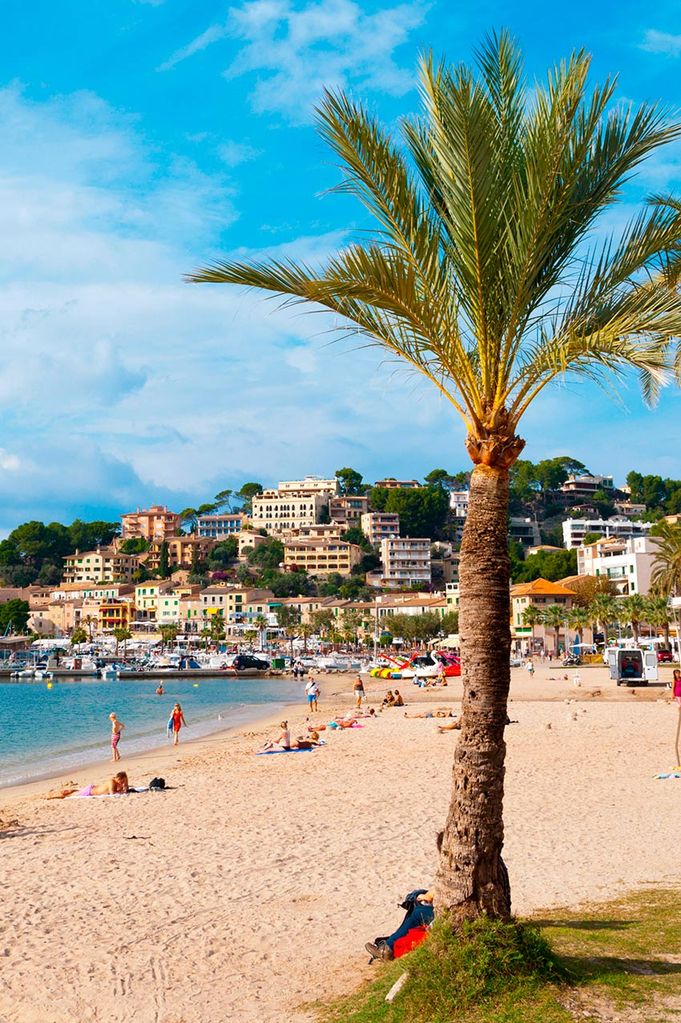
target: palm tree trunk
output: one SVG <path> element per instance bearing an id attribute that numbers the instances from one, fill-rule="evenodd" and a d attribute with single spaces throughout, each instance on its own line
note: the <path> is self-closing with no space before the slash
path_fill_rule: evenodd
<path id="1" fill-rule="evenodd" d="M 504 834 L 502 817 L 505 749 L 504 734 L 510 678 L 510 564 L 507 535 L 508 493 L 508 469 L 477 465 L 470 480 L 469 508 L 460 554 L 460 625 L 463 696 L 462 726 L 454 760 L 452 797 L 444 831 L 435 892 L 435 912 L 448 914 L 454 926 L 463 919 L 477 916 L 482 912 L 505 919 L 510 916 L 510 887 L 506 867 L 501 856 Z"/>

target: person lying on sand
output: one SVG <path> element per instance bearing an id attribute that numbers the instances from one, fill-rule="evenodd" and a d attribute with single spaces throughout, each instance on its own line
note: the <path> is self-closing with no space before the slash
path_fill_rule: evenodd
<path id="1" fill-rule="evenodd" d="M 75 794 L 82 797 L 105 795 L 127 794 L 129 791 L 129 786 L 128 777 L 126 772 L 119 772 L 107 782 L 99 784 L 90 784 L 81 789 L 73 788 L 64 789 L 56 793 L 49 793 L 46 798 L 51 799 L 62 799 Z"/>
<path id="2" fill-rule="evenodd" d="M 435 711 L 428 711 L 410 714 L 405 711 L 404 717 L 409 718 L 431 718 L 435 717 L 440 718 L 444 718 L 455 717 L 450 708 L 439 708 Z"/>
<path id="3" fill-rule="evenodd" d="M 451 730 L 461 730 L 461 719 L 457 719 L 446 724 L 437 726 L 440 733 Z"/>

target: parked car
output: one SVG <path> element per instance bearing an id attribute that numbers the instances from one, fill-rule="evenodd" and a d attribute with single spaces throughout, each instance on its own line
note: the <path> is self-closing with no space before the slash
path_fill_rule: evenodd
<path id="1" fill-rule="evenodd" d="M 657 659 L 658 663 L 673 663 L 673 656 L 671 650 L 661 649 L 657 649 Z"/>

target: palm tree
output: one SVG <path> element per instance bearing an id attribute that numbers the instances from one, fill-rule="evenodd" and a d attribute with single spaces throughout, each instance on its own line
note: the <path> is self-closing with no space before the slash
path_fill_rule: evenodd
<path id="1" fill-rule="evenodd" d="M 663 628 L 665 648 L 670 648 L 670 626 L 673 620 L 667 597 L 657 596 L 652 595 L 646 598 L 646 605 L 645 620 L 656 629 Z"/>
<path id="2" fill-rule="evenodd" d="M 81 627 L 75 627 L 71 635 L 70 640 L 71 645 L 74 646 L 87 642 L 88 638 L 86 630 Z"/>
<path id="3" fill-rule="evenodd" d="M 307 654 L 307 641 L 314 632 L 314 626 L 308 622 L 307 623 L 303 622 L 298 628 L 298 635 L 303 638 L 303 653 Z"/>
<path id="4" fill-rule="evenodd" d="M 522 612 L 522 620 L 523 624 L 532 628 L 532 637 L 531 652 L 534 652 L 535 642 L 535 636 L 534 629 L 536 625 L 542 623 L 542 612 L 538 606 L 530 603 Z"/>
<path id="5" fill-rule="evenodd" d="M 560 637 L 560 629 L 565 623 L 567 615 L 567 610 L 563 605 L 557 604 L 551 604 L 544 608 L 542 612 L 542 622 L 548 628 L 554 628 L 554 653 L 556 657 L 559 655 Z"/>
<path id="6" fill-rule="evenodd" d="M 123 659 L 126 660 L 127 641 L 132 638 L 132 632 L 126 627 L 120 627 L 116 627 L 112 630 L 115 641 L 115 656 L 118 657 L 119 642 L 123 642 L 124 646 L 124 652 Z"/>
<path id="7" fill-rule="evenodd" d="M 651 579 L 651 592 L 663 596 L 681 593 L 681 526 L 674 526 L 662 521 L 656 528 L 656 549 L 654 554 Z"/>
<path id="8" fill-rule="evenodd" d="M 567 621 L 570 627 L 575 629 L 577 634 L 580 647 L 580 654 L 583 643 L 583 636 L 584 630 L 590 626 L 592 621 L 591 614 L 587 608 L 575 606 L 568 611 L 567 617 Z"/>
<path id="9" fill-rule="evenodd" d="M 177 637 L 179 630 L 179 626 L 174 623 L 162 624 L 159 630 L 162 642 L 162 650 L 167 645 L 174 643 Z"/>
<path id="10" fill-rule="evenodd" d="M 617 602 L 620 610 L 620 621 L 631 626 L 634 643 L 638 647 L 640 627 L 641 623 L 645 621 L 648 608 L 646 599 L 641 594 L 632 594 L 623 597 Z"/>
<path id="11" fill-rule="evenodd" d="M 98 617 L 91 615 L 86 615 L 83 620 L 85 625 L 87 629 L 89 642 L 92 643 L 93 637 L 93 630 L 94 626 L 98 624 Z"/>
<path id="12" fill-rule="evenodd" d="M 258 631 L 259 637 L 259 645 L 260 649 L 264 649 L 266 642 L 268 623 L 268 621 L 264 614 L 257 614 L 254 620 L 253 624 Z"/>
<path id="13" fill-rule="evenodd" d="M 595 595 L 588 608 L 591 620 L 601 627 L 606 645 L 608 640 L 608 624 L 618 621 L 619 610 L 617 598 L 605 592 L 602 592 Z"/>
<path id="14" fill-rule="evenodd" d="M 670 337 L 681 333 L 681 296 L 654 278 L 679 236 L 674 210 L 648 205 L 618 239 L 589 250 L 594 223 L 619 197 L 623 184 L 645 157 L 681 134 L 681 125 L 667 123 L 664 112 L 646 104 L 638 109 L 613 103 L 614 80 L 588 92 L 589 57 L 580 51 L 552 70 L 546 84 L 526 84 L 521 54 L 507 34 L 487 40 L 477 55 L 477 68 L 420 62 L 422 115 L 402 123 L 396 142 L 364 107 L 341 93 L 327 93 L 318 113 L 320 131 L 341 164 L 343 179 L 337 190 L 357 196 L 377 222 L 374 238 L 347 246 L 320 270 L 288 260 L 257 262 L 220 261 L 189 274 L 188 280 L 255 287 L 283 296 L 286 302 L 310 302 L 340 317 L 339 329 L 392 354 L 425 376 L 464 421 L 472 463 L 468 513 L 460 555 L 463 723 L 455 755 L 452 795 L 436 881 L 436 913 L 448 912 L 453 922 L 484 913 L 506 919 L 510 913 L 510 886 L 503 858 L 503 789 L 510 650 L 509 556 L 507 542 L 509 471 L 525 445 L 518 432 L 522 416 L 548 383 L 569 373 L 600 380 L 635 369 L 640 373 L 646 398 L 653 401 L 671 366 Z"/>

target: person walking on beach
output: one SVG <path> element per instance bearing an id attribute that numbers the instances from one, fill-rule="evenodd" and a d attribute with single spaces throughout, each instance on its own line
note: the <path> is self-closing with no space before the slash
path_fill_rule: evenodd
<path id="1" fill-rule="evenodd" d="M 308 710 L 316 710 L 316 699 L 314 694 L 316 687 L 316 683 L 313 677 L 311 677 L 306 684 L 305 688 L 305 692 L 308 702 Z"/>
<path id="2" fill-rule="evenodd" d="M 113 711 L 109 716 L 109 720 L 111 721 L 111 737 L 112 759 L 115 763 L 121 759 L 118 747 L 122 731 L 125 726 L 122 722 L 118 720 L 116 715 Z"/>
<path id="3" fill-rule="evenodd" d="M 318 710 L 318 706 L 317 702 L 320 694 L 320 689 L 317 682 L 314 681 L 309 693 L 310 706 L 311 710 L 316 712 Z"/>
<path id="4" fill-rule="evenodd" d="M 175 703 L 171 716 L 173 737 L 174 735 L 173 745 L 179 745 L 179 736 L 182 725 L 187 725 L 182 709 L 179 703 Z"/>
<path id="5" fill-rule="evenodd" d="M 354 694 L 356 698 L 356 705 L 358 709 L 361 708 L 362 702 L 365 697 L 365 691 L 362 678 L 358 675 L 356 680 L 354 684 Z"/>

